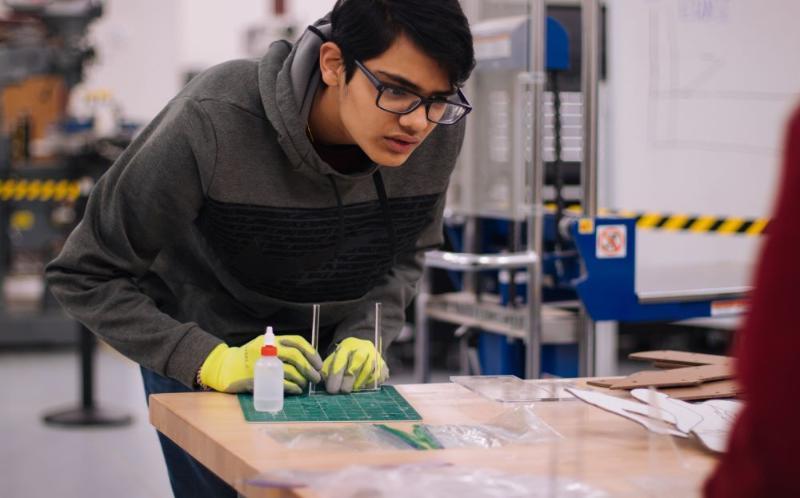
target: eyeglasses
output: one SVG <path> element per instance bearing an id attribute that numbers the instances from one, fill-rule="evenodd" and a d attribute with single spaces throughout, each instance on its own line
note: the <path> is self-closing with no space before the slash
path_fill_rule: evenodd
<path id="1" fill-rule="evenodd" d="M 456 94 L 461 102 L 452 102 L 443 97 L 424 97 L 413 92 L 399 87 L 384 84 L 359 61 L 355 59 L 355 63 L 377 90 L 376 106 L 385 111 L 400 115 L 409 114 L 424 104 L 428 121 L 445 125 L 451 125 L 456 123 L 473 109 L 459 88 Z"/>

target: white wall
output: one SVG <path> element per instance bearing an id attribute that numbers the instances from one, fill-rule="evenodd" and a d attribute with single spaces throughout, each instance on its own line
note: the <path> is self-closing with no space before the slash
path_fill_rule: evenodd
<path id="1" fill-rule="evenodd" d="M 288 13 L 296 19 L 301 30 L 315 21 L 330 11 L 335 3 L 335 0 L 290 0 L 288 8 Z"/>
<path id="2" fill-rule="evenodd" d="M 234 0 L 236 2 L 220 0 L 179 0 L 181 18 L 179 22 L 180 34 L 180 64 L 186 68 L 205 68 L 229 59 L 246 57 L 244 33 L 247 29 L 263 21 L 267 15 L 268 0 Z"/>
<path id="3" fill-rule="evenodd" d="M 109 89 L 122 106 L 124 115 L 135 120 L 146 121 L 153 117 L 176 92 L 180 87 L 179 67 L 180 63 L 180 3 L 172 0 L 109 0 L 105 3 L 103 17 L 93 24 L 90 35 L 97 54 L 97 61 L 87 69 L 87 77 L 82 87 L 91 90 L 101 88 Z"/>
<path id="4" fill-rule="evenodd" d="M 224 61 L 248 56 L 245 45 L 245 31 L 249 28 L 271 22 L 268 15 L 272 8 L 272 0 L 106 0 L 104 15 L 92 27 L 90 35 L 98 54 L 98 61 L 87 70 L 87 79 L 81 87 L 88 90 L 103 88 L 111 90 L 121 106 L 126 117 L 141 122 L 147 122 L 181 89 L 186 71 L 203 69 Z M 288 14 L 294 17 L 301 29 L 326 13 L 332 6 L 335 0 L 296 0 L 288 3 Z"/>

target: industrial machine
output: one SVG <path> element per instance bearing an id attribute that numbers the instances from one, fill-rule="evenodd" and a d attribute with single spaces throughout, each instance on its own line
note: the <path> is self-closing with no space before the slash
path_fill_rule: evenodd
<path id="1" fill-rule="evenodd" d="M 428 375 L 426 344 L 430 319 L 459 324 L 463 348 L 472 333 L 478 334 L 480 369 L 483 373 L 520 373 L 526 367 L 529 376 L 538 376 L 542 371 L 561 376 L 576 375 L 577 301 L 572 282 L 579 270 L 577 255 L 571 243 L 556 229 L 564 216 L 566 206 L 580 200 L 580 183 L 582 112 L 579 72 L 574 65 L 579 56 L 580 10 L 574 7 L 548 6 L 546 18 L 534 3 L 513 2 L 504 10 L 492 5 L 492 13 L 503 15 L 472 24 L 477 64 L 468 88 L 476 109 L 469 123 L 462 158 L 449 191 L 447 232 L 456 253 L 428 253 L 427 268 L 448 269 L 459 291 L 433 295 L 429 284 L 430 272 L 424 277 L 422 293 L 417 302 L 416 379 L 425 380 Z M 545 201 L 552 202 L 555 211 L 545 215 L 543 207 Z M 528 298 L 549 303 L 540 307 Z M 540 337 L 532 341 L 533 328 Z M 540 353 L 537 341 L 544 342 Z"/>
<path id="2" fill-rule="evenodd" d="M 739 312 L 746 287 L 672 293 L 640 293 L 636 286 L 636 217 L 600 214 L 597 205 L 597 85 L 603 74 L 603 14 L 596 0 L 584 0 L 581 6 L 545 6 L 545 2 L 532 0 L 525 2 L 489 2 L 494 17 L 473 23 L 477 65 L 467 89 L 477 110 L 471 117 L 460 163 L 449 194 L 447 233 L 454 251 L 428 253 L 421 294 L 416 305 L 415 378 L 421 382 L 429 379 L 428 344 L 432 320 L 458 325 L 463 373 L 514 374 L 531 378 L 547 375 L 570 377 L 595 374 L 595 321 L 669 321 Z M 442 270 L 449 273 L 456 292 L 433 293 L 431 273 Z M 469 343 L 477 343 L 478 361 L 468 351 Z"/>
<path id="3" fill-rule="evenodd" d="M 109 145 L 102 150 L 95 147 L 91 124 L 67 120 L 66 107 L 69 91 L 83 79 L 83 68 L 95 53 L 86 40 L 87 27 L 103 13 L 101 4 L 94 1 L 44 2 L 6 2 L 6 10 L 0 19 L 0 188 L 0 282 L 3 292 L 0 301 L 0 345 L 75 342 L 74 325 L 48 297 L 42 275 L 43 267 L 58 251 L 66 236 L 79 218 L 82 202 L 91 186 L 92 180 L 108 166 Z"/>
<path id="4" fill-rule="evenodd" d="M 97 109 L 91 119 L 78 120 L 67 115 L 66 108 L 69 93 L 83 78 L 84 67 L 95 55 L 86 38 L 87 29 L 102 13 L 102 5 L 98 0 L 30 1 L 6 1 L 6 12 L 0 10 L 0 198 L 0 282 L 3 292 L 0 301 L 0 346 L 61 344 L 78 342 L 80 355 L 80 400 L 76 407 L 44 414 L 44 423 L 60 426 L 112 426 L 129 424 L 132 417 L 95 405 L 93 354 L 96 342 L 91 332 L 64 314 L 48 293 L 43 278 L 43 268 L 59 251 L 67 236 L 80 219 L 87 196 L 97 178 L 109 167 L 130 141 L 135 127 L 117 121 L 117 117 Z M 108 96 L 96 95 L 99 103 L 107 104 Z"/>

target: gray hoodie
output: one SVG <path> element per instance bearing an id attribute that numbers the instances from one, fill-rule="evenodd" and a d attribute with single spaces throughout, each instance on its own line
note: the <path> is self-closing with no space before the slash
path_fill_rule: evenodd
<path id="1" fill-rule="evenodd" d="M 401 167 L 387 168 L 375 165 L 357 174 L 341 174 L 319 158 L 304 131 L 311 100 L 318 86 L 318 37 L 308 30 L 293 48 L 288 42 L 276 42 L 260 61 L 240 60 L 223 63 L 194 78 L 136 138 L 92 190 L 83 219 L 68 239 L 60 255 L 46 269 L 47 282 L 58 301 L 72 315 L 118 351 L 151 370 L 193 387 L 197 372 L 211 350 L 219 344 L 242 345 L 271 325 L 279 332 L 309 336 L 312 303 L 321 303 L 321 344 L 334 344 L 350 336 L 369 338 L 373 333 L 374 302 L 383 303 L 383 347 L 396 338 L 404 321 L 404 311 L 414 295 L 421 272 L 421 251 L 440 245 L 445 192 L 463 137 L 464 125 L 438 126 Z"/>

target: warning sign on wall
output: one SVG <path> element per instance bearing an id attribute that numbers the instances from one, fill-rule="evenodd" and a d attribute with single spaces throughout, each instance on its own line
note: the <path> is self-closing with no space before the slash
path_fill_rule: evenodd
<path id="1" fill-rule="evenodd" d="M 596 256 L 598 259 L 613 258 L 624 258 L 627 254 L 626 248 L 627 242 L 627 227 L 624 225 L 599 225 L 596 230 Z"/>

